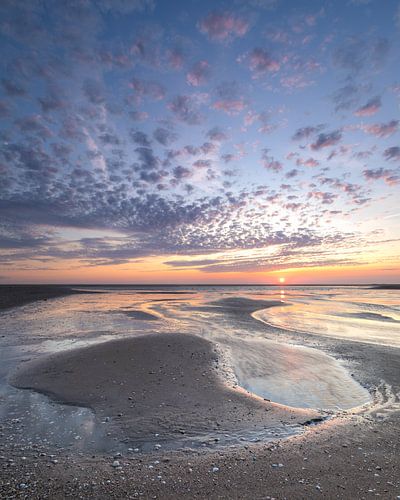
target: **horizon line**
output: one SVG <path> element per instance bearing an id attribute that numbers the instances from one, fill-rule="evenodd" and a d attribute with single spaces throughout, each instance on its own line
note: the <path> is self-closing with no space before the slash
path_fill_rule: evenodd
<path id="1" fill-rule="evenodd" d="M 175 286 L 173 287 L 180 286 L 272 286 L 276 287 L 301 286 L 400 286 L 400 283 L 375 282 L 369 283 L 54 283 L 45 282 L 41 283 L 0 283 L 0 287 L 3 286 L 74 286 Z"/>

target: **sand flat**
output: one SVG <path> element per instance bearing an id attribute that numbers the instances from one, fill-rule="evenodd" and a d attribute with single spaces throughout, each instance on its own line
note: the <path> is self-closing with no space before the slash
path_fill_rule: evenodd
<path id="1" fill-rule="evenodd" d="M 37 301 L 50 299 L 74 294 L 91 293 L 98 293 L 95 291 L 89 291 L 78 290 L 68 286 L 60 285 L 0 285 L 0 310 L 13 308 Z"/>
<path id="2" fill-rule="evenodd" d="M 245 435 L 247 431 L 262 433 L 267 430 L 285 434 L 293 434 L 297 426 L 319 415 L 315 410 L 298 410 L 265 401 L 229 384 L 228 379 L 223 378 L 223 366 L 219 367 L 219 356 L 212 342 L 189 334 L 152 334 L 138 337 L 113 341 L 79 349 L 75 349 L 22 364 L 10 378 L 11 383 L 18 388 L 32 389 L 46 394 L 56 401 L 93 408 L 99 421 L 109 418 L 109 432 L 119 439 L 135 444 L 165 441 L 170 443 L 183 436 L 206 436 L 217 433 L 234 433 Z"/>
<path id="3" fill-rule="evenodd" d="M 54 445 L 50 439 L 56 427 L 43 420 L 49 431 L 45 439 L 29 434 L 27 424 L 35 413 L 16 413 L 1 422 L 2 442 L 0 446 L 0 496 L 6 498 L 151 498 L 244 498 L 248 499 L 283 498 L 396 498 L 400 492 L 399 468 L 400 422 L 399 349 L 321 336 L 318 347 L 343 362 L 356 381 L 369 388 L 372 399 L 369 407 L 335 413 L 330 419 L 303 426 L 305 432 L 289 436 L 279 433 L 268 440 L 268 430 L 297 430 L 297 423 L 309 424 L 303 417 L 313 412 L 292 410 L 252 396 L 234 386 L 226 375 L 225 357 L 219 349 L 221 331 L 216 328 L 219 316 L 225 328 L 241 328 L 244 334 L 236 340 L 242 342 L 251 332 L 256 338 L 266 327 L 251 315 L 254 308 L 269 306 L 232 297 L 234 301 L 221 301 L 209 310 L 219 314 L 203 315 L 213 335 L 209 341 L 192 335 L 161 333 L 122 341 L 115 341 L 23 362 L 12 380 L 48 394 L 56 401 L 84 404 L 95 410 L 95 426 L 101 426 L 111 448 L 95 449 L 79 439 L 71 446 Z M 306 346 L 315 346 L 316 337 L 298 333 L 296 339 Z M 280 361 L 275 355 L 264 353 L 267 370 Z M 191 440 L 197 435 L 206 443 L 192 450 Z M 98 295 L 99 302 L 109 309 L 109 296 Z M 29 390 L 16 391 L 23 397 L 40 396 Z M 226 435 L 240 438 L 235 445 L 223 440 Z M 277 342 L 284 347 L 288 336 L 277 334 Z M 172 447 L 170 443 L 184 444 L 185 438 L 190 448 Z M 104 363 L 94 378 L 87 376 L 99 367 L 99 361 Z M 240 437 L 255 429 L 249 440 L 241 441 Z M 218 444 L 210 443 L 213 437 L 222 438 Z M 262 439 L 251 444 L 253 435 Z M 254 351 L 260 351 L 257 343 L 254 339 Z M 77 427 L 73 435 L 83 433 Z M 78 297 L 67 300 L 77 302 Z"/>

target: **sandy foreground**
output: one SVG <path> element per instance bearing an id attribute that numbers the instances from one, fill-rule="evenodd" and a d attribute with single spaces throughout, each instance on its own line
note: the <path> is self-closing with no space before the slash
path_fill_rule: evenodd
<path id="1" fill-rule="evenodd" d="M 32 389 L 48 395 L 58 402 L 93 408 L 99 422 L 106 420 L 108 434 L 134 447 L 150 449 L 166 446 L 171 447 L 177 439 L 182 440 L 183 435 L 189 440 L 196 438 L 223 440 L 225 434 L 253 432 L 262 434 L 265 428 L 285 434 L 295 433 L 295 427 L 318 417 L 318 412 L 311 410 L 296 410 L 269 402 L 257 397 L 251 396 L 239 388 L 229 387 L 218 373 L 218 355 L 210 342 L 201 338 L 186 334 L 151 334 L 135 338 L 118 340 L 65 352 L 23 365 L 10 379 L 11 384 L 19 388 Z"/>
<path id="2" fill-rule="evenodd" d="M 370 389 L 374 402 L 367 408 L 337 413 L 321 423 L 315 410 L 297 410 L 254 397 L 235 385 L 223 355 L 214 344 L 192 335 L 161 334 L 114 341 L 62 353 L 23 363 L 10 378 L 10 383 L 18 387 L 45 393 L 55 401 L 89 407 L 96 413 L 96 423 L 113 443 L 120 443 L 118 450 L 83 452 L 50 448 L 45 444 L 31 444 L 23 439 L 24 430 L 17 419 L 0 429 L 2 440 L 0 451 L 0 498 L 7 498 L 256 498 L 298 499 L 321 498 L 367 499 L 376 497 L 395 499 L 400 497 L 400 354 L 398 349 L 351 342 L 325 341 L 326 349 L 347 362 L 357 380 Z"/>

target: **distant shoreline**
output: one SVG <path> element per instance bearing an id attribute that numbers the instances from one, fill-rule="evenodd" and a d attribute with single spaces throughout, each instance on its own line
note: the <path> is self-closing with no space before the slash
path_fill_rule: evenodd
<path id="1" fill-rule="evenodd" d="M 42 300 L 46 301 L 46 300 L 74 294 L 88 293 L 84 291 L 76 290 L 71 286 L 61 285 L 0 285 L 0 310 L 5 310 L 25 305 L 34 302 Z"/>

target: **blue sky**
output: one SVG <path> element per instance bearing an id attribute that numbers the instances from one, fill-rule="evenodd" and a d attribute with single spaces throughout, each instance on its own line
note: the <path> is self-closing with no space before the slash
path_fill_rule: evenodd
<path id="1" fill-rule="evenodd" d="M 92 282 L 119 270 L 130 280 L 157 281 L 152 269 L 173 281 L 190 274 L 189 280 L 221 279 L 233 272 L 235 279 L 253 281 L 254 274 L 316 268 L 359 269 L 358 279 L 398 280 L 400 149 L 399 117 L 400 113 L 400 4 L 398 0 L 293 1 L 281 0 L 257 0 L 222 2 L 133 0 L 19 1 L 4 0 L 0 6 L 0 41 L 1 45 L 0 130 L 0 278 L 4 281 L 37 280 L 77 280 L 83 271 Z M 136 277 L 144 261 L 149 276 Z"/>

